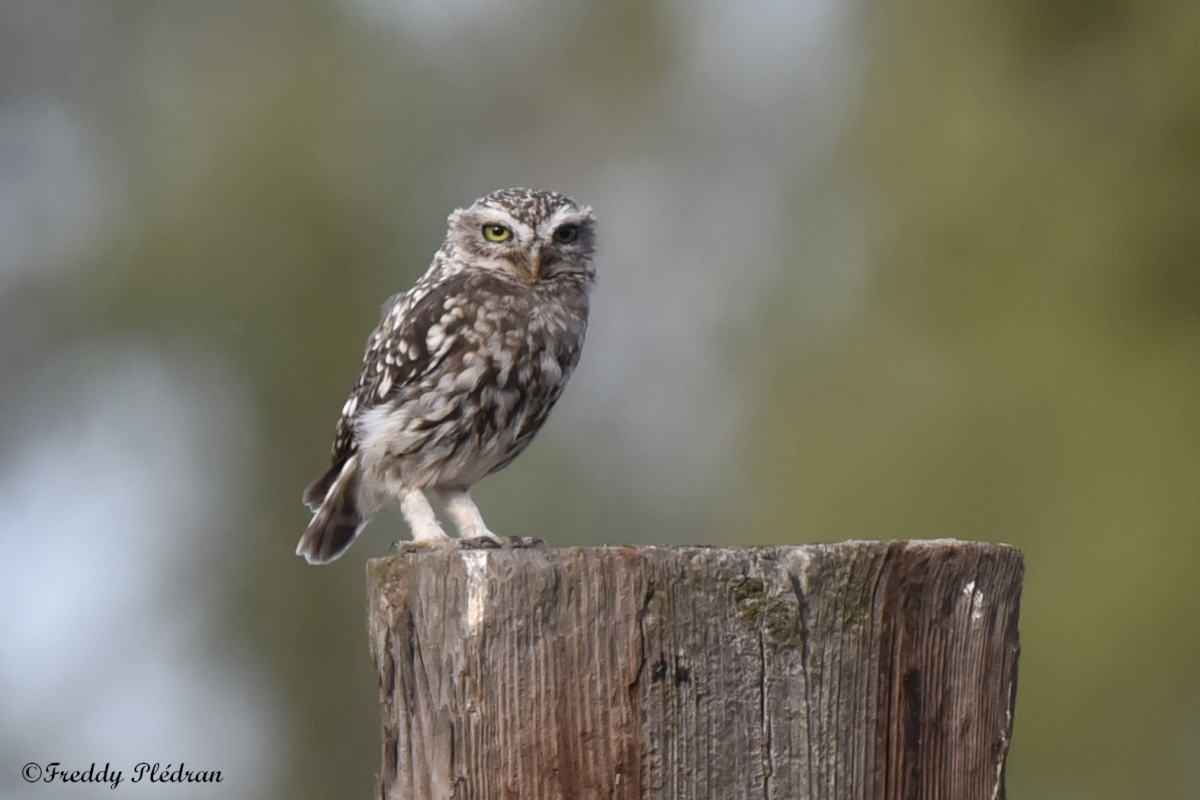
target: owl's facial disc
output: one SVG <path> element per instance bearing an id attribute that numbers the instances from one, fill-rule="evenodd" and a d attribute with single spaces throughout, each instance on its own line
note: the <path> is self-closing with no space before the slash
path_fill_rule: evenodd
<path id="1" fill-rule="evenodd" d="M 451 218 L 452 240 L 475 266 L 500 273 L 522 282 L 534 284 L 570 274 L 588 274 L 594 241 L 594 217 L 590 209 L 565 201 L 552 203 L 547 207 L 523 209 L 523 215 L 501 206 L 492 198 L 454 213 Z"/>

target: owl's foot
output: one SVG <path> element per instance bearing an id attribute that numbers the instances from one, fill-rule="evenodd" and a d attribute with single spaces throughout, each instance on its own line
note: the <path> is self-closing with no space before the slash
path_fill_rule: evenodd
<path id="1" fill-rule="evenodd" d="M 474 550 L 481 549 L 497 549 L 503 547 L 503 543 L 500 538 L 489 532 L 483 535 L 468 537 L 464 537 L 454 540 L 456 545 L 460 549 Z"/>
<path id="2" fill-rule="evenodd" d="M 505 549 L 527 549 L 547 546 L 546 542 L 542 539 L 534 537 L 507 536 L 502 541 L 502 547 Z"/>
<path id="3" fill-rule="evenodd" d="M 397 540 L 393 542 L 389 548 L 389 554 L 396 554 L 410 552 L 422 552 L 445 547 L 452 545 L 455 540 L 448 537 L 433 539 Z"/>
<path id="4" fill-rule="evenodd" d="M 545 541 L 539 538 L 514 536 L 499 537 L 489 533 L 489 535 L 463 538 L 455 540 L 458 549 L 530 549 L 545 546 Z"/>

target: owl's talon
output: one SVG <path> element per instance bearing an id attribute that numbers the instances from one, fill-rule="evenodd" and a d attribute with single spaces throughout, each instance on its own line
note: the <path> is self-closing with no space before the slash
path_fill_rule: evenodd
<path id="1" fill-rule="evenodd" d="M 454 541 L 459 549 L 475 550 L 482 549 L 498 549 L 503 546 L 502 541 L 493 535 L 482 535 L 480 536 L 460 538 Z"/>
<path id="2" fill-rule="evenodd" d="M 545 540 L 535 537 L 523 537 L 514 535 L 506 537 L 502 540 L 502 546 L 506 549 L 529 549 L 547 546 Z"/>

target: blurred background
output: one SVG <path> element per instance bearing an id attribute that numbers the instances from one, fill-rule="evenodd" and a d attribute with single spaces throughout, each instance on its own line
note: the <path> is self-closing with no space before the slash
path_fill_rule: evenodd
<path id="1" fill-rule="evenodd" d="M 603 230 L 589 341 L 573 383 L 530 451 L 475 492 L 492 528 L 561 545 L 637 542 L 755 545 L 865 538 L 952 537 L 1014 543 L 1027 554 L 1019 696 L 1009 774 L 1010 797 L 1031 800 L 1200 798 L 1200 5 L 1192 0 L 779 1 L 756 3 L 515 0 L 214 0 L 207 2 L 0 0 L 0 754 L 0 796 L 18 798 L 113 796 L 107 787 L 25 785 L 21 764 L 158 761 L 223 771 L 220 786 L 120 786 L 135 797 L 369 798 L 379 764 L 377 691 L 364 631 L 364 562 L 405 533 L 398 514 L 383 514 L 340 562 L 317 570 L 292 554 L 309 517 L 299 494 L 326 467 L 333 426 L 384 298 L 414 282 L 441 241 L 448 212 L 498 187 L 556 188 L 596 207 Z"/>

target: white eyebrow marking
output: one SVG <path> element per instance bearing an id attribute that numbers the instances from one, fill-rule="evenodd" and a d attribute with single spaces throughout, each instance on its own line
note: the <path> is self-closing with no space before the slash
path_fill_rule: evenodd
<path id="1" fill-rule="evenodd" d="M 582 223 L 586 216 L 586 212 L 580 209 L 568 206 L 559 209 L 547 220 L 538 227 L 538 233 L 544 235 L 549 235 L 563 223 L 569 221 L 575 222 L 577 224 Z"/>

